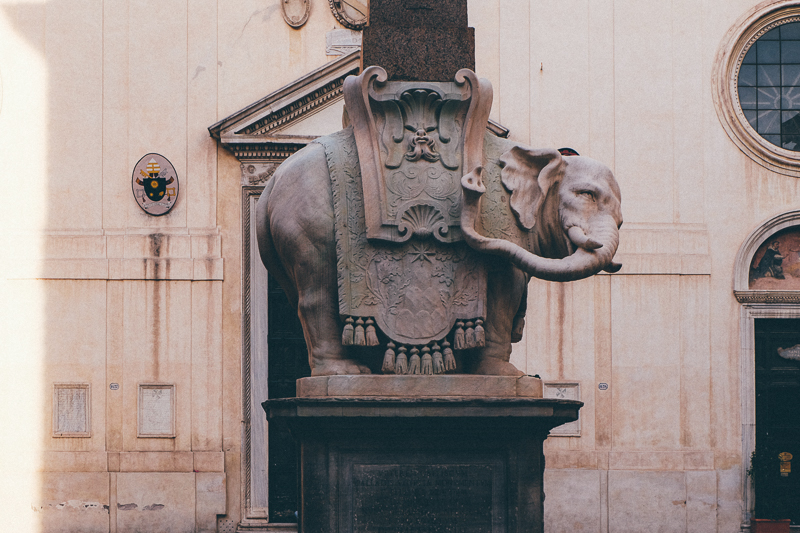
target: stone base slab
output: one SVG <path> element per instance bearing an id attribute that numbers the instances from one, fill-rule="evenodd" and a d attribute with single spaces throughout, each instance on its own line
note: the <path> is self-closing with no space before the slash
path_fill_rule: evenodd
<path id="1" fill-rule="evenodd" d="M 457 398 L 327 397 L 323 398 L 290 398 L 267 400 L 263 404 L 269 424 L 287 425 L 296 441 L 299 457 L 299 532 L 304 533 L 362 533 L 367 531 L 401 533 L 543 533 L 543 484 L 544 458 L 541 447 L 551 428 L 577 418 L 581 401 L 513 397 L 499 398 Z"/>
<path id="2" fill-rule="evenodd" d="M 461 397 L 484 398 L 542 398 L 542 381 L 538 378 L 530 376 L 515 377 L 511 376 L 458 375 L 430 376 L 415 375 L 407 376 L 379 375 L 337 375 L 333 376 L 305 377 L 297 380 L 296 393 L 298 398 L 323 397 Z"/>

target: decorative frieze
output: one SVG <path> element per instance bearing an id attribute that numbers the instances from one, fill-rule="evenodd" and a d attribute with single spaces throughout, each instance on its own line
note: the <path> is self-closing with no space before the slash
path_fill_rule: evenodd
<path id="1" fill-rule="evenodd" d="M 252 162 L 245 162 L 240 165 L 242 176 L 241 186 L 263 186 L 279 166 L 280 162 L 260 162 L 254 161 Z"/>
<path id="2" fill-rule="evenodd" d="M 787 303 L 796 304 L 800 303 L 800 291 L 734 291 L 734 295 L 739 303 Z"/>

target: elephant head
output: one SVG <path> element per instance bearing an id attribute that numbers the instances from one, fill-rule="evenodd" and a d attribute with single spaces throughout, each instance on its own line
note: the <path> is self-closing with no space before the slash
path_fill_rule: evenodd
<path id="1" fill-rule="evenodd" d="M 477 167 L 462 178 L 464 202 L 461 218 L 461 228 L 468 244 L 474 249 L 506 258 L 523 271 L 537 278 L 553 281 L 570 281 L 588 277 L 602 270 L 616 273 L 622 266 L 612 261 L 619 242 L 619 228 L 622 223 L 620 191 L 611 171 L 599 162 L 580 156 L 562 157 L 558 150 L 532 149 L 515 146 L 500 156 L 501 178 L 504 186 L 510 193 L 510 206 L 519 225 L 534 235 L 534 253 L 510 241 L 482 236 L 475 228 L 475 222 L 480 212 L 481 197 L 486 190 L 481 179 L 482 166 Z"/>

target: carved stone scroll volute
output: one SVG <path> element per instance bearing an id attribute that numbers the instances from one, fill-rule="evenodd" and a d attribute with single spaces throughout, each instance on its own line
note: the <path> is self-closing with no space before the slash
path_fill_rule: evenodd
<path id="1" fill-rule="evenodd" d="M 387 74 L 381 67 L 369 67 L 359 76 L 346 79 L 344 87 L 345 100 L 350 119 L 354 127 L 363 183 L 367 232 L 367 238 L 396 242 L 405 242 L 414 236 L 423 237 L 431 236 L 443 243 L 462 241 L 460 226 L 461 190 L 459 178 L 481 164 L 484 137 L 492 98 L 492 88 L 487 80 L 479 80 L 473 71 L 465 69 L 459 71 L 454 82 L 387 82 Z"/>

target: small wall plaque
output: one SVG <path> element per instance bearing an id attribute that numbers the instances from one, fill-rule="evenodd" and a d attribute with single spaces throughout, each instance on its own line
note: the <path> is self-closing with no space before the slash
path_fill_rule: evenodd
<path id="1" fill-rule="evenodd" d="M 175 438 L 175 384 L 140 384 L 138 402 L 138 437 L 145 438 Z"/>
<path id="2" fill-rule="evenodd" d="M 55 383 L 53 399 L 53 437 L 90 437 L 90 385 L 85 383 Z"/>
<path id="3" fill-rule="evenodd" d="M 580 385 L 576 382 L 545 382 L 543 385 L 543 398 L 550 398 L 574 400 L 580 400 Z M 555 428 L 550 431 L 550 436 L 580 436 L 580 417 L 579 419 L 562 425 Z"/>
<path id="4" fill-rule="evenodd" d="M 362 33 L 358 31 L 346 29 L 334 29 L 326 33 L 326 55 L 332 55 L 339 56 L 348 54 L 361 48 L 362 38 Z"/>
<path id="5" fill-rule="evenodd" d="M 148 214 L 154 216 L 161 216 L 167 214 L 175 205 L 179 191 L 178 176 L 172 164 L 165 157 L 155 153 L 148 153 L 140 159 L 133 170 L 132 183 L 133 194 L 140 207 Z"/>

